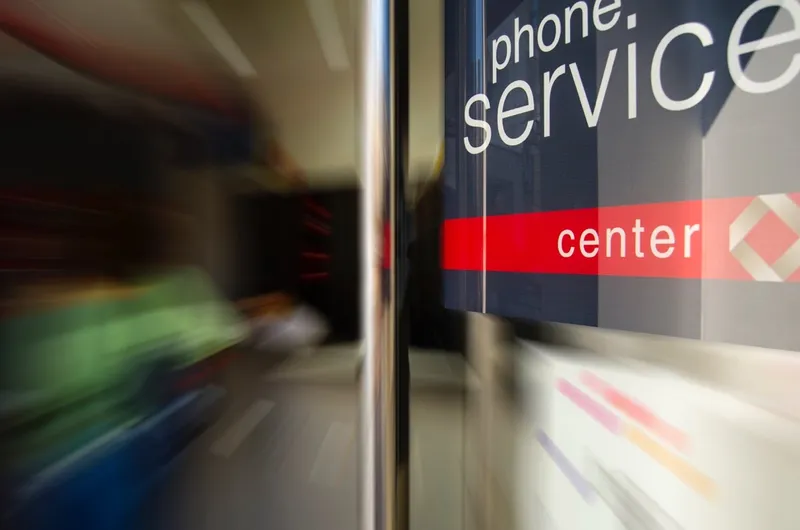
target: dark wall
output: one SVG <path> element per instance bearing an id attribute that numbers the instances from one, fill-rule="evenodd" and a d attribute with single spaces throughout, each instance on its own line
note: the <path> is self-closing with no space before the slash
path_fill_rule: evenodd
<path id="1" fill-rule="evenodd" d="M 169 193 L 169 174 L 190 160 L 198 164 L 202 159 L 203 143 L 190 134 L 128 102 L 109 109 L 85 97 L 53 87 L 0 83 L 0 226 L 25 237 L 5 238 L 0 242 L 1 282 L 15 283 L 40 280 L 45 276 L 113 276 L 121 279 L 163 262 L 172 246 L 162 217 L 154 212 L 175 210 L 179 201 Z"/>
<path id="2" fill-rule="evenodd" d="M 153 136 L 144 123 L 130 115 L 114 114 L 104 111 L 84 98 L 51 90 L 3 85 L 0 89 L 0 117 L 4 121 L 0 132 L 0 161 L 3 169 L 1 177 L 3 187 L 39 191 L 43 190 L 101 195 L 113 193 L 136 194 L 152 192 L 158 181 L 156 146 Z"/>
<path id="3" fill-rule="evenodd" d="M 287 292 L 315 308 L 325 317 L 331 327 L 330 341 L 354 341 L 360 337 L 358 228 L 359 224 L 358 191 L 354 189 L 341 189 L 300 195 L 281 195 L 263 194 L 239 198 L 234 203 L 236 287 L 232 296 L 237 299 L 276 291 Z M 323 226 L 331 233 L 326 235 L 309 229 L 304 222 L 308 220 Z M 302 258 L 304 252 L 329 255 L 328 260 L 311 260 Z M 328 216 L 316 214 L 306 206 L 307 198 L 326 212 Z M 307 275 L 327 272 L 327 277 L 307 277 Z"/>
<path id="4" fill-rule="evenodd" d="M 355 341 L 360 337 L 359 232 L 359 191 L 355 188 L 332 190 L 312 193 L 305 196 L 316 206 L 323 208 L 330 215 L 327 219 L 309 208 L 304 208 L 304 215 L 324 224 L 330 231 L 329 237 L 304 230 L 303 244 L 305 251 L 327 253 L 331 257 L 326 265 L 307 261 L 300 266 L 305 273 L 324 269 L 330 275 L 326 278 L 320 279 L 301 280 L 300 296 L 325 315 L 332 328 L 330 341 Z"/>
<path id="5" fill-rule="evenodd" d="M 298 271 L 300 247 L 300 200 L 296 197 L 283 195 L 262 194 L 237 198 L 233 204 L 234 244 L 234 254 L 235 286 L 231 295 L 235 299 L 258 295 L 276 291 L 283 291 L 293 294 L 297 293 L 299 285 Z"/>
<path id="6" fill-rule="evenodd" d="M 410 263 L 409 294 L 411 310 L 411 345 L 422 348 L 443 350 L 464 353 L 466 337 L 466 328 L 465 313 L 447 310 L 442 303 L 443 287 L 441 265 L 441 228 L 443 217 L 443 199 L 440 181 L 429 186 L 418 202 L 414 213 L 415 237 L 411 242 L 410 255 Z"/>
<path id="7" fill-rule="evenodd" d="M 408 298 L 410 318 L 410 343 L 415 347 L 465 352 L 465 313 L 446 310 L 442 304 L 442 278 L 440 262 L 441 225 L 443 214 L 441 187 L 437 184 L 430 187 L 411 213 L 415 227 L 409 249 L 409 269 Z M 300 281 L 301 298 L 321 310 L 333 327 L 332 340 L 352 341 L 360 337 L 360 309 L 359 192 L 356 188 L 315 193 L 308 196 L 317 204 L 325 208 L 330 214 L 329 226 L 331 233 L 326 248 L 324 240 L 306 237 L 306 244 L 314 242 L 330 252 L 331 256 L 328 281 Z"/>
<path id="8" fill-rule="evenodd" d="M 239 199 L 235 207 L 236 212 L 238 297 L 251 296 L 277 290 L 289 292 L 321 312 L 332 327 L 330 341 L 354 341 L 360 337 L 359 191 L 355 189 L 340 189 L 308 194 L 304 196 L 262 195 Z M 408 298 L 411 316 L 411 346 L 464 353 L 465 342 L 465 313 L 445 310 L 442 304 L 442 277 L 440 263 L 441 222 L 443 213 L 441 188 L 433 184 L 420 201 L 413 213 L 415 228 L 410 248 Z M 326 264 L 302 259 L 302 252 L 329 254 L 330 259 Z M 329 235 L 318 234 L 303 225 L 307 219 L 323 225 L 330 231 Z M 328 216 L 316 214 L 305 205 L 306 198 L 327 212 Z M 304 274 L 327 272 L 327 277 L 304 278 Z"/>

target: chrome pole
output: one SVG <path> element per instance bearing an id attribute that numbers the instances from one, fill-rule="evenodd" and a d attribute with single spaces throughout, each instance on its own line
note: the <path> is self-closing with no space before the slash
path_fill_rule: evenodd
<path id="1" fill-rule="evenodd" d="M 407 97 L 407 88 L 398 90 L 395 57 L 398 51 L 395 46 L 396 23 L 407 25 L 407 15 L 398 17 L 397 7 L 407 6 L 407 0 L 361 0 L 358 122 L 359 168 L 362 181 L 361 224 L 361 255 L 363 355 L 360 368 L 359 525 L 361 530 L 405 530 L 407 526 L 407 495 L 398 493 L 398 480 L 406 483 L 406 473 L 397 471 L 405 465 L 403 454 L 407 445 L 407 421 L 398 421 L 398 404 L 405 404 L 400 413 L 408 415 L 408 378 L 397 379 L 407 365 L 407 348 L 403 340 L 398 293 L 405 284 L 403 269 L 406 260 L 397 258 L 403 251 L 405 210 L 403 202 L 407 151 L 404 147 L 407 134 L 407 108 L 396 104 Z M 400 58 L 401 80 L 407 80 L 407 61 Z M 407 50 L 407 43 L 400 51 Z"/>

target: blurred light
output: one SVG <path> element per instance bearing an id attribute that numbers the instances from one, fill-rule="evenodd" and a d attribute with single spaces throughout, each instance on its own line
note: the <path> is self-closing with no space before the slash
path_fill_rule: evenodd
<path id="1" fill-rule="evenodd" d="M 187 15 L 220 55 L 240 77 L 250 78 L 257 75 L 256 70 L 210 8 L 204 2 L 191 1 L 183 3 L 181 7 Z"/>
<path id="2" fill-rule="evenodd" d="M 333 71 L 345 71 L 350 69 L 350 63 L 336 12 L 332 0 L 306 0 L 306 4 L 321 46 L 322 51 L 329 68 Z"/>

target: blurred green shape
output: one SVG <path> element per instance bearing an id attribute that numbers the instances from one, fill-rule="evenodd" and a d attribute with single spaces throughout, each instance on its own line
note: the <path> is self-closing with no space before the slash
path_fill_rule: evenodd
<path id="1" fill-rule="evenodd" d="M 219 295 L 208 276 L 198 269 L 185 269 L 143 279 L 134 296 L 91 298 L 67 306 L 9 318 L 2 321 L 3 353 L 0 357 L 0 397 L 6 432 L 3 436 L 6 454 L 22 461 L 42 461 L 97 435 L 103 431 L 130 420 L 135 408 L 129 407 L 131 398 L 135 394 L 141 371 L 164 356 L 171 356 L 177 366 L 191 365 L 240 342 L 246 335 L 245 323 L 234 307 Z"/>

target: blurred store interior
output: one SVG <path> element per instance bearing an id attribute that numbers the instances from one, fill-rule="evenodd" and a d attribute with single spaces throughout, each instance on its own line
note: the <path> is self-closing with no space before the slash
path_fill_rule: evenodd
<path id="1" fill-rule="evenodd" d="M 14 530 L 106 529 L 241 530 L 357 529 L 357 376 L 360 357 L 357 132 L 357 3 L 353 0 L 11 0 L 0 3 L 0 256 L 2 280 L 1 411 L 3 525 Z M 788 373 L 800 373 L 781 351 L 731 347 L 565 325 L 537 325 L 445 310 L 441 302 L 440 256 L 445 72 L 443 0 L 411 0 L 410 163 L 407 196 L 411 206 L 410 299 L 411 426 L 410 445 L 411 528 L 421 530 L 532 528 L 528 492 L 538 480 L 527 468 L 531 387 L 542 375 L 526 365 L 530 344 L 581 349 L 604 356 L 621 356 L 766 400 L 791 394 Z"/>
<path id="2" fill-rule="evenodd" d="M 251 1 L 17 0 L 0 4 L 0 91 L 2 187 L 2 286 L 3 524 L 13 529 L 164 528 L 356 528 L 357 381 L 360 329 L 356 112 L 356 3 L 349 0 Z M 442 157 L 443 4 L 426 0 L 413 3 L 411 154 L 409 193 L 422 211 L 414 273 L 421 287 L 413 294 L 414 453 L 417 528 L 461 528 L 463 519 L 464 316 L 443 310 L 438 295 L 437 177 Z"/>

